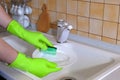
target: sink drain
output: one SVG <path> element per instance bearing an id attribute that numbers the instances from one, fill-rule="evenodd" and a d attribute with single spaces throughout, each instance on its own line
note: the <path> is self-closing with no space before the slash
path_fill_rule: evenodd
<path id="1" fill-rule="evenodd" d="M 59 80 L 77 80 L 75 78 L 71 77 L 64 77 Z"/>

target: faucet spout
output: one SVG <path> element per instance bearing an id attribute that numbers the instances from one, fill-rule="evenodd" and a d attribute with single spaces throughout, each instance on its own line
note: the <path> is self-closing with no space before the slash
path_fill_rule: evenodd
<path id="1" fill-rule="evenodd" d="M 57 27 L 57 42 L 59 43 L 63 43 L 67 42 L 68 37 L 71 29 L 73 28 L 71 24 L 70 26 L 67 22 L 64 22 L 61 24 L 58 22 L 58 26 L 59 24 L 60 26 Z"/>

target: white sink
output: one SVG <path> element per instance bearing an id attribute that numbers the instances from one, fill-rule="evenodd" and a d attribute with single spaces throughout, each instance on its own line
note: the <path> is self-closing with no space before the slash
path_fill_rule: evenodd
<path id="1" fill-rule="evenodd" d="M 63 54 L 67 57 L 69 57 L 64 61 L 62 62 L 62 66 L 60 62 L 57 63 L 61 66 L 59 67 L 63 67 L 63 69 L 61 71 L 50 74 L 47 76 L 41 79 L 31 74 L 21 71 L 19 72 L 23 72 L 26 76 L 27 75 L 35 80 L 101 80 L 105 78 L 108 75 L 118 68 L 119 64 L 119 60 L 120 56 L 114 53 L 97 48 L 87 45 L 84 44 L 71 41 L 69 41 L 66 43 L 60 44 L 56 43 L 56 41 L 53 36 L 46 35 L 55 45 L 58 49 L 58 55 L 59 53 L 59 52 Z M 9 37 L 4 38 L 4 40 L 16 49 L 27 54 L 27 55 L 32 56 L 32 53 L 36 52 L 34 47 L 19 39 L 13 36 L 11 36 Z"/>
<path id="2" fill-rule="evenodd" d="M 48 75 L 48 76 L 43 78 L 42 80 L 67 80 L 67 79 L 69 80 L 69 78 L 74 78 L 70 80 L 97 80 L 102 78 L 108 75 L 113 68 L 115 68 L 115 65 L 119 65 L 117 63 L 118 55 L 115 54 L 110 52 L 106 51 L 96 48 L 86 45 L 69 41 L 68 43 L 64 43 L 64 44 L 57 45 L 57 48 L 62 51 L 66 54 L 71 56 L 70 58 L 74 61 L 68 64 L 69 65 L 64 65 L 64 67 L 62 71 Z"/>

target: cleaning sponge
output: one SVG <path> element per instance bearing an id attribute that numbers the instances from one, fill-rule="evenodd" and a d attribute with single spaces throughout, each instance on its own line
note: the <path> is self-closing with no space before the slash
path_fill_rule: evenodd
<path id="1" fill-rule="evenodd" d="M 51 47 L 49 46 L 47 50 L 41 50 L 41 52 L 45 54 L 56 55 L 57 49 L 56 47 Z"/>

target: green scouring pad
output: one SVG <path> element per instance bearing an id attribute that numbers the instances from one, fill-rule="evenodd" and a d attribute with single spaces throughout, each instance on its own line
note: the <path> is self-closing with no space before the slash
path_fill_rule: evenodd
<path id="1" fill-rule="evenodd" d="M 45 54 L 56 55 L 57 48 L 55 47 L 48 47 L 48 49 L 47 50 L 43 50 L 41 51 Z"/>

